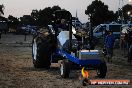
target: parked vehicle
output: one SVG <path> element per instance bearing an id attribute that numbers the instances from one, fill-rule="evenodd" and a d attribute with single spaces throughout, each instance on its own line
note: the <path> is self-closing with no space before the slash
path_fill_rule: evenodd
<path id="1" fill-rule="evenodd" d="M 0 31 L 3 32 L 7 32 L 9 30 L 8 25 L 6 21 L 0 21 Z"/>
<path id="2" fill-rule="evenodd" d="M 101 44 L 104 42 L 104 39 L 107 33 L 104 32 L 108 32 L 106 31 L 111 30 L 113 33 L 115 40 L 114 46 L 115 48 L 119 48 L 120 46 L 123 47 L 127 47 L 123 45 L 125 44 L 124 37 L 127 32 L 127 28 L 130 26 L 132 26 L 132 24 L 121 24 L 113 23 L 115 24 L 112 23 L 110 24 L 101 24 L 94 28 L 93 33 L 93 37 L 96 37 L 94 38 L 101 42 L 98 43 Z"/>
<path id="3" fill-rule="evenodd" d="M 120 33 L 122 25 L 123 24 L 101 24 L 97 26 L 93 31 L 93 36 L 100 38 L 102 38 L 104 36 L 104 32 L 107 30 L 111 30 L 112 31 L 115 38 L 115 39 L 119 39 L 120 37 Z"/>
<path id="4" fill-rule="evenodd" d="M 32 35 L 36 34 L 37 29 L 38 30 L 37 26 L 24 25 L 20 25 L 22 26 L 18 26 L 16 31 L 18 35 L 19 34 L 32 34 Z"/>

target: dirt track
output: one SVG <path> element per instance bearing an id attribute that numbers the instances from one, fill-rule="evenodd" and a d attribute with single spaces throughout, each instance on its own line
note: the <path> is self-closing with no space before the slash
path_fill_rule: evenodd
<path id="1" fill-rule="evenodd" d="M 2 35 L 2 39 L 0 41 L 0 88 L 85 88 L 85 87 L 82 86 L 79 79 L 78 78 L 80 73 L 79 69 L 78 71 L 72 71 L 70 75 L 70 78 L 66 79 L 62 79 L 59 74 L 59 65 L 57 64 L 52 64 L 50 70 L 40 69 L 35 69 L 33 66 L 32 61 L 31 48 L 31 44 L 32 36 L 27 36 L 27 40 L 25 43 L 24 38 L 24 36 L 22 35 L 16 35 L 8 34 L 6 35 Z M 127 62 L 126 58 L 122 58 L 122 57 L 119 53 L 120 51 L 118 50 L 113 51 L 116 53 L 114 57 L 113 63 L 107 64 L 108 68 L 108 72 L 106 78 L 107 79 L 130 79 L 132 82 L 132 63 L 127 63 Z M 132 88 L 132 86 L 128 85 L 130 86 L 87 86 L 86 88 L 127 88 Z M 90 73 L 90 78 L 93 79 L 95 78 L 95 71 L 89 71 Z"/>

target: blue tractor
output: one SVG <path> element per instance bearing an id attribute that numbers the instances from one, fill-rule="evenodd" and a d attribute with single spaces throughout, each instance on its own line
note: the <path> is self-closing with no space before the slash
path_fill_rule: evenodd
<path id="1" fill-rule="evenodd" d="M 75 33 L 73 35 L 72 26 L 72 16 L 70 12 L 65 10 L 58 10 L 60 11 L 56 11 L 54 15 L 54 19 L 55 19 L 52 25 L 50 25 L 46 28 L 44 28 L 40 29 L 39 33 L 33 38 L 32 45 L 32 53 L 33 63 L 35 68 L 45 68 L 50 69 L 50 66 L 52 62 L 54 63 L 59 61 L 57 60 L 61 60 L 60 67 L 60 73 L 61 77 L 66 78 L 68 78 L 71 69 L 75 69 L 77 68 L 84 67 L 87 69 L 91 68 L 96 70 L 97 71 L 97 75 L 99 78 L 103 78 L 106 76 L 107 70 L 107 66 L 105 62 L 105 61 L 100 58 L 100 54 L 99 50 L 95 50 L 91 47 L 92 45 L 93 44 L 89 42 L 87 43 L 84 42 L 86 36 Z"/>

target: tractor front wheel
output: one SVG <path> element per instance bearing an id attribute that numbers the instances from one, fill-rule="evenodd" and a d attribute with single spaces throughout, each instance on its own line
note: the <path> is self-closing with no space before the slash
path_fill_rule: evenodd
<path id="1" fill-rule="evenodd" d="M 98 68 L 97 69 L 97 76 L 100 78 L 105 78 L 107 71 L 107 66 L 105 62 L 101 62 Z"/>
<path id="2" fill-rule="evenodd" d="M 68 78 L 70 73 L 70 64 L 67 60 L 63 60 L 60 65 L 60 74 L 62 78 Z"/>

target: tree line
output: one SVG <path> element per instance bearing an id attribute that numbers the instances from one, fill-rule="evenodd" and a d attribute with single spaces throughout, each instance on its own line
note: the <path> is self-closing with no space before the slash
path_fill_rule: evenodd
<path id="1" fill-rule="evenodd" d="M 123 16 L 123 20 L 125 21 L 130 20 L 130 16 L 132 15 L 132 5 L 127 4 L 122 7 L 122 10 L 119 10 L 115 12 L 111 10 L 107 9 L 109 8 L 107 4 L 106 6 L 101 0 L 97 0 L 93 1 L 89 6 L 88 5 L 85 11 L 85 14 L 88 15 L 88 18 L 92 24 L 92 26 L 94 26 L 98 25 L 102 23 L 108 23 L 113 21 L 118 22 L 116 21 L 120 21 L 119 17 Z M 32 11 L 30 15 L 23 15 L 22 17 L 18 18 L 14 17 L 11 15 L 9 15 L 7 19 L 8 19 L 9 23 L 12 25 L 32 25 L 43 26 L 47 26 L 48 24 L 52 24 L 52 20 L 54 20 L 54 19 L 53 15 L 56 10 L 61 10 L 61 7 L 57 6 L 52 6 L 54 7 L 47 7 L 41 10 L 42 9 L 38 10 L 34 10 L 36 9 L 32 10 Z M 0 15 L 1 17 L 4 13 L 4 5 L 0 5 Z M 129 11 L 129 15 L 128 13 Z"/>

